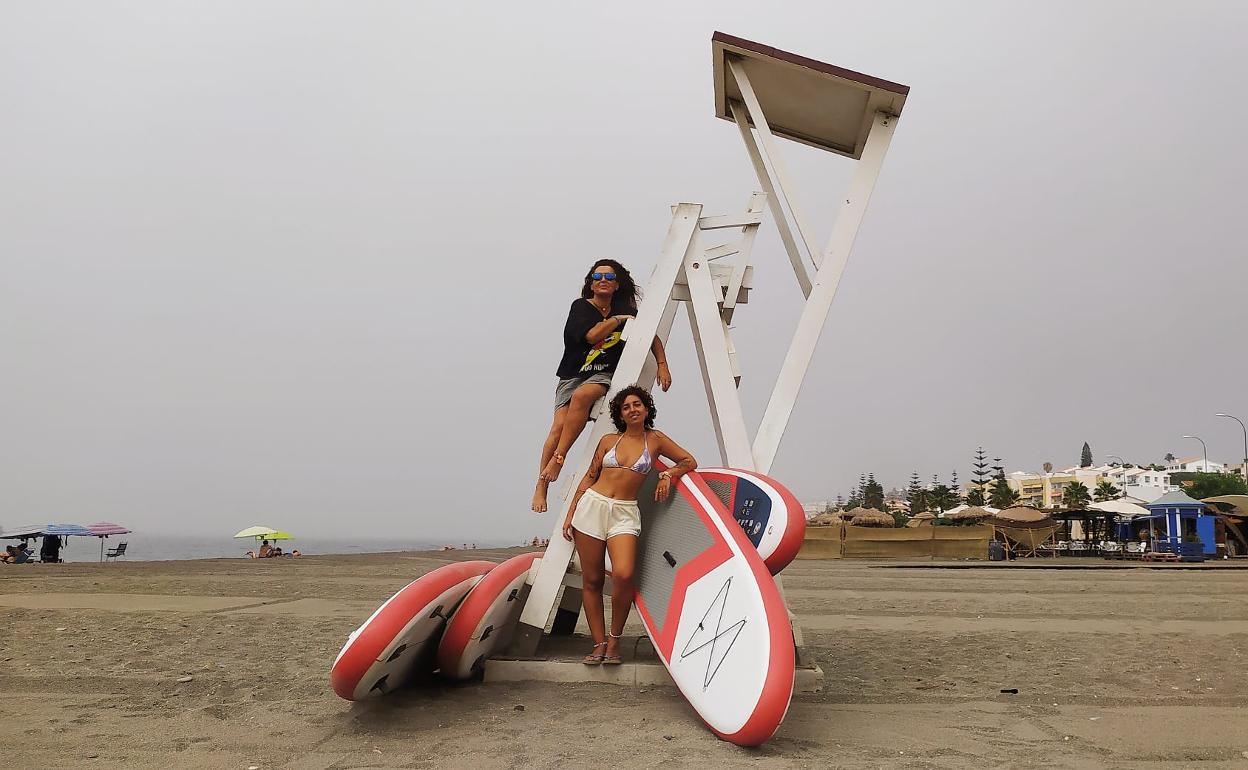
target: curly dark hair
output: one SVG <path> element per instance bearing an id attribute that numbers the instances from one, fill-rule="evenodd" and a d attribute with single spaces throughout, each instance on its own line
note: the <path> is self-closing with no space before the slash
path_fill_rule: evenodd
<path id="1" fill-rule="evenodd" d="M 653 430 L 657 409 L 651 394 L 647 389 L 639 385 L 634 384 L 624 388 L 617 392 L 611 400 L 609 406 L 611 420 L 619 433 L 624 433 L 627 427 L 622 417 L 622 407 L 626 398 L 633 395 L 637 396 L 642 402 L 647 411 L 647 416 L 644 422 L 644 427 L 648 430 Z"/>
<path id="2" fill-rule="evenodd" d="M 640 293 L 629 271 L 618 261 L 611 259 L 598 259 L 591 266 L 585 275 L 580 296 L 584 299 L 591 299 L 594 295 L 592 287 L 592 277 L 593 269 L 600 265 L 609 265 L 616 274 L 618 287 L 613 298 L 613 304 L 621 304 L 635 314 L 640 297 Z"/>

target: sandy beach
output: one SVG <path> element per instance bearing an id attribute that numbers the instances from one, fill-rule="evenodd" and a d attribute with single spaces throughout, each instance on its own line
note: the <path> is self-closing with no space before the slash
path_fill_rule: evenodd
<path id="1" fill-rule="evenodd" d="M 746 750 L 718 741 L 700 725 L 675 690 L 594 684 L 473 684 L 406 691 L 374 703 L 353 705 L 331 694 L 328 667 L 346 637 L 379 603 L 415 576 L 455 558 L 502 558 L 518 550 L 355 555 L 267 561 L 219 560 L 14 567 L 0 568 L 0 743 L 47 767 L 297 768 L 307 770 L 364 767 L 747 767 L 1248 767 L 1248 570 L 903 568 L 877 562 L 797 561 L 784 574 L 789 601 L 804 624 L 808 652 L 826 672 L 823 692 L 797 695 L 779 733 L 761 749 Z"/>

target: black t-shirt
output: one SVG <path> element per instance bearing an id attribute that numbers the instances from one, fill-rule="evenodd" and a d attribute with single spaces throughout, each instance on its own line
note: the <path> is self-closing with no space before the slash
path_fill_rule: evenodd
<path id="1" fill-rule="evenodd" d="M 586 335 L 590 329 L 604 320 L 602 312 L 588 300 L 579 297 L 571 304 L 564 330 L 564 353 L 557 371 L 557 376 L 562 379 L 574 377 L 585 377 L 595 374 L 613 374 L 621 356 L 625 343 L 620 339 L 623 323 L 603 340 L 593 346 L 587 342 Z M 613 302 L 611 315 L 635 315 L 636 310 L 621 302 Z"/>

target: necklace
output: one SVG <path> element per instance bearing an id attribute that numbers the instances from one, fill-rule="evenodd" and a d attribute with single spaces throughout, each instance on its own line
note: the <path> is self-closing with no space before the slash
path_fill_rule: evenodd
<path id="1" fill-rule="evenodd" d="M 592 299 L 588 300 L 600 313 L 604 318 L 608 316 L 610 312 L 610 306 L 604 308 L 599 305 Z"/>

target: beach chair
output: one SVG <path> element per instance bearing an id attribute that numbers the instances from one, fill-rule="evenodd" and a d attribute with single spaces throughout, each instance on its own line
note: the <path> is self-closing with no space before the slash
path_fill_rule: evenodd
<path id="1" fill-rule="evenodd" d="M 128 544 L 127 542 L 120 542 L 116 548 L 110 549 L 105 553 L 106 559 L 111 560 L 125 555 Z"/>

